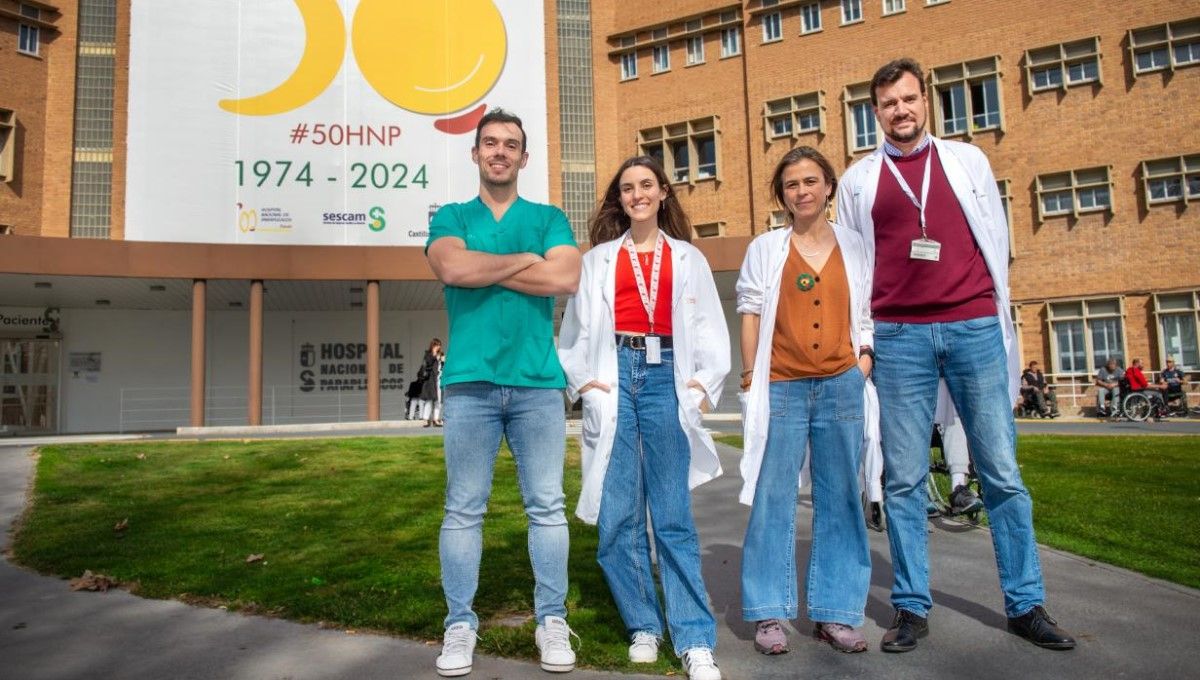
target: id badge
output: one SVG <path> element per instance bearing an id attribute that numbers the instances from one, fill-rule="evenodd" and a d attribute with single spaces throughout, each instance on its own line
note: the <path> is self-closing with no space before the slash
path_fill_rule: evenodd
<path id="1" fill-rule="evenodd" d="M 647 364 L 661 364 L 661 345 L 660 336 L 652 335 L 645 335 L 646 358 Z"/>
<path id="2" fill-rule="evenodd" d="M 911 241 L 910 259 L 924 260 L 929 261 L 936 262 L 940 260 L 940 254 L 941 244 L 933 240 L 922 238 Z"/>

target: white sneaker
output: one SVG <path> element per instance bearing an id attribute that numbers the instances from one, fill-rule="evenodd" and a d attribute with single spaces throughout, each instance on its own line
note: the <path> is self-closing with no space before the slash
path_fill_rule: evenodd
<path id="1" fill-rule="evenodd" d="M 713 658 L 712 650 L 706 647 L 694 647 L 684 652 L 683 661 L 688 678 L 692 680 L 721 680 L 722 675 Z"/>
<path id="2" fill-rule="evenodd" d="M 455 677 L 465 675 L 471 672 L 473 661 L 473 652 L 477 638 L 476 632 L 465 622 L 460 622 L 452 625 L 445 630 L 442 650 L 436 661 L 436 668 L 438 675 L 446 677 Z"/>
<path id="3" fill-rule="evenodd" d="M 570 644 L 570 637 L 574 635 L 564 618 L 547 615 L 542 624 L 537 626 L 535 634 L 535 643 L 540 652 L 540 664 L 542 669 L 549 672 L 568 672 L 574 669 L 576 658 L 575 653 Z"/>
<path id="4" fill-rule="evenodd" d="M 638 631 L 633 635 L 632 642 L 629 648 L 629 660 L 633 663 L 656 663 L 658 656 L 658 651 L 659 639 L 655 634 L 645 631 Z"/>

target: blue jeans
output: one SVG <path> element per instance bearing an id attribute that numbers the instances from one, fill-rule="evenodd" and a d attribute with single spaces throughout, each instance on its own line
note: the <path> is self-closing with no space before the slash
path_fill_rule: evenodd
<path id="1" fill-rule="evenodd" d="M 618 350 L 619 380 L 619 406 L 615 441 L 605 475 L 598 521 L 599 536 L 598 559 L 628 633 L 643 631 L 662 637 L 664 623 L 654 583 L 646 521 L 647 506 L 651 517 L 671 639 L 677 655 L 693 647 L 716 647 L 716 626 L 702 578 L 698 537 L 691 512 L 688 477 L 691 450 L 679 421 L 672 350 L 662 350 L 662 364 L 647 365 L 644 352 L 621 346 Z"/>
<path id="2" fill-rule="evenodd" d="M 864 424 L 864 376 L 857 366 L 834 376 L 771 382 L 769 387 L 770 413 L 768 433 L 744 544 L 742 568 L 743 614 L 746 621 L 797 617 L 795 526 L 799 475 L 809 446 L 812 457 L 813 534 L 807 578 L 807 614 L 810 621 L 862 625 L 870 578 L 870 555 L 860 496 L 859 471 L 862 455 Z"/>
<path id="3" fill-rule="evenodd" d="M 477 589 L 482 546 L 482 524 L 492 485 L 493 471 L 502 435 L 506 438 L 517 466 L 518 480 L 528 521 L 528 550 L 535 580 L 534 601 L 537 622 L 548 616 L 566 617 L 567 563 L 569 542 L 562 481 L 565 452 L 565 411 L 561 390 L 502 386 L 482 381 L 449 385 L 444 390 L 444 443 L 447 479 L 445 513 L 441 528 L 439 548 L 443 588 L 449 610 L 444 626 L 466 621 L 475 630 L 479 622 L 471 606 Z"/>
<path id="4" fill-rule="evenodd" d="M 929 445 L 939 377 L 944 378 L 967 435 L 969 450 L 981 483 L 984 504 L 987 509 L 1006 614 L 1010 617 L 1021 616 L 1044 601 L 1044 590 L 1032 523 L 1032 501 L 1022 481 L 1016 459 L 1015 429 L 1008 389 L 1008 369 L 998 317 L 985 317 L 956 322 L 917 324 L 876 321 L 874 350 L 878 361 L 873 373 L 880 400 L 881 431 L 886 473 L 885 503 L 894 576 L 892 606 L 925 616 L 932 605 L 929 587 L 925 482 L 929 465 Z"/>

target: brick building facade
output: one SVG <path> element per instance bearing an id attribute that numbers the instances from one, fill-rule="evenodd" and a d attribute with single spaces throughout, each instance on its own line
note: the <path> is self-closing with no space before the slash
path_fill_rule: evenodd
<path id="1" fill-rule="evenodd" d="M 1200 94 L 1200 15 L 1195 6 L 1167 1 L 1125 3 L 1118 12 L 1107 2 L 969 2 L 962 0 L 752 0 L 743 3 L 693 0 L 666 4 L 593 3 L 598 176 L 638 151 L 658 155 L 681 182 L 678 191 L 702 235 L 740 236 L 760 233 L 784 221 L 767 188 L 775 162 L 794 145 L 818 147 L 840 171 L 878 145 L 867 84 L 878 66 L 897 56 L 912 56 L 925 67 L 933 133 L 977 144 L 989 155 L 1009 211 L 1012 240 L 1012 296 L 1025 360 L 1039 360 L 1065 382 L 1088 383 L 1095 362 L 1110 354 L 1125 362 L 1139 356 L 1157 370 L 1168 353 L 1192 369 L 1200 368 L 1196 337 L 1200 247 L 1195 200 L 1200 199 L 1200 111 L 1181 104 Z M 712 121 L 715 151 L 698 147 L 688 121 Z"/>

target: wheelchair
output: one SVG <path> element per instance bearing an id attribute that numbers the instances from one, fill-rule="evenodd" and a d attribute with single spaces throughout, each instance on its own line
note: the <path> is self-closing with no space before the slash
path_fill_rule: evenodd
<path id="1" fill-rule="evenodd" d="M 1151 387 L 1144 390 L 1133 390 L 1126 379 L 1122 378 L 1119 385 L 1120 393 L 1114 405 L 1110 405 L 1108 419 L 1114 421 L 1124 421 L 1143 422 L 1152 417 L 1161 418 L 1167 416 L 1167 407 L 1159 392 Z"/>

